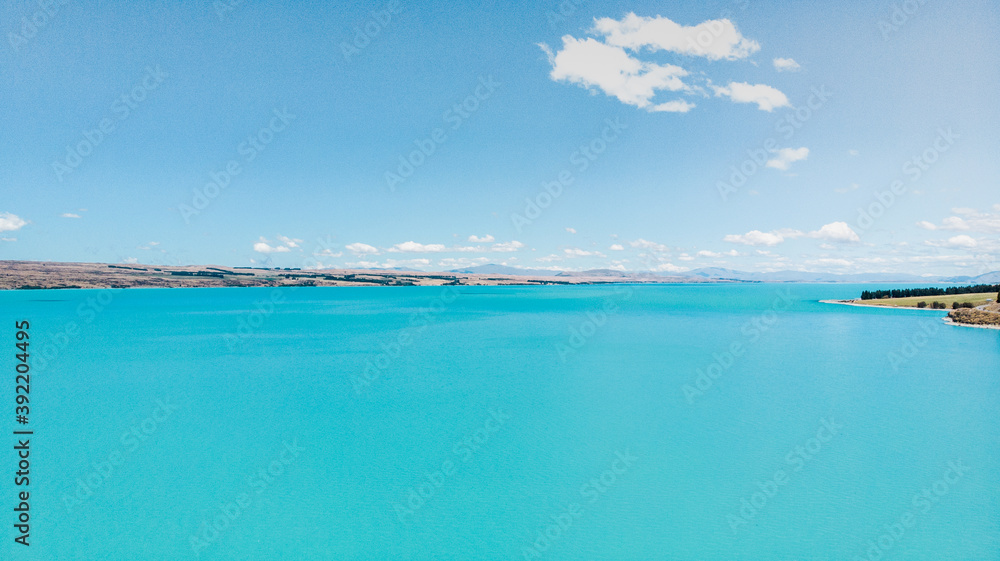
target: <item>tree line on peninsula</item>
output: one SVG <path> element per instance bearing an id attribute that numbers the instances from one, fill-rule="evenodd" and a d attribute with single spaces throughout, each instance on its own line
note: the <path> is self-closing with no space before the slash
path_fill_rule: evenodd
<path id="1" fill-rule="evenodd" d="M 941 288 L 934 287 L 928 288 L 879 290 L 871 291 L 863 291 L 861 295 L 861 300 L 868 300 L 888 298 L 899 298 L 933 296 L 941 296 L 971 294 L 994 292 L 1000 292 L 1000 285 L 979 284 L 981 285 L 964 286 Z"/>

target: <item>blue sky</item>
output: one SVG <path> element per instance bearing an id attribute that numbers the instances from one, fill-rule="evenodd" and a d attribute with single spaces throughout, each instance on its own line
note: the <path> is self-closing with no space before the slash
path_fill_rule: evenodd
<path id="1" fill-rule="evenodd" d="M 996 92 L 1000 84 L 1000 7 L 989 1 L 836 2 L 820 6 L 796 2 L 447 2 L 229 2 L 103 2 L 98 4 L 6 2 L 0 7 L 2 126 L 0 137 L 0 259 L 315 267 L 407 267 L 440 270 L 486 263 L 573 270 L 601 267 L 671 272 L 713 265 L 753 271 L 898 272 L 921 274 L 977 274 L 1000 268 L 1000 136 Z"/>

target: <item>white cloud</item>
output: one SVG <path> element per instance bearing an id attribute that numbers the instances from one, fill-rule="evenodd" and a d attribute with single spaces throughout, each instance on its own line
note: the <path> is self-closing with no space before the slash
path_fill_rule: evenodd
<path id="1" fill-rule="evenodd" d="M 606 257 L 603 253 L 596 251 L 591 251 L 585 250 L 578 248 L 567 248 L 563 250 L 565 254 L 570 257 L 586 257 L 591 256 Z"/>
<path id="2" fill-rule="evenodd" d="M 524 244 L 515 240 L 510 242 L 504 242 L 495 244 L 491 247 L 491 251 L 498 252 L 513 252 L 519 249 L 524 247 Z"/>
<path id="3" fill-rule="evenodd" d="M 537 262 L 545 263 L 562 261 L 563 259 L 561 256 L 554 254 L 547 255 L 549 256 L 534 259 Z"/>
<path id="4" fill-rule="evenodd" d="M 784 242 L 785 240 L 805 237 L 836 242 L 860 242 L 860 238 L 852 228 L 845 222 L 835 222 L 823 226 L 819 230 L 807 233 L 792 229 L 783 229 L 770 232 L 762 232 L 758 230 L 754 230 L 742 235 L 728 235 L 723 239 L 727 242 L 753 246 L 774 246 Z"/>
<path id="5" fill-rule="evenodd" d="M 697 253 L 697 257 L 717 258 L 724 257 L 722 256 L 736 257 L 740 255 L 739 251 L 732 250 L 725 252 L 715 252 L 706 250 L 702 250 Z"/>
<path id="6" fill-rule="evenodd" d="M 553 80 L 578 84 L 589 89 L 596 88 L 626 104 L 642 108 L 650 107 L 657 91 L 682 91 L 688 87 L 681 79 L 689 74 L 682 67 L 644 62 L 627 54 L 621 47 L 611 46 L 590 38 L 580 40 L 567 35 L 562 37 L 563 49 L 554 54 L 546 44 L 539 45 L 547 53 L 552 69 L 550 76 Z"/>
<path id="7" fill-rule="evenodd" d="M 357 262 L 346 263 L 345 266 L 348 268 L 364 269 L 368 269 L 379 268 L 379 263 L 372 261 L 359 261 Z"/>
<path id="8" fill-rule="evenodd" d="M 137 249 L 144 250 L 150 250 L 154 247 L 159 245 L 160 243 L 161 242 L 157 242 L 153 241 L 154 242 L 148 242 L 147 244 L 138 246 L 137 245 Z"/>
<path id="9" fill-rule="evenodd" d="M 966 255 L 933 255 L 931 256 L 925 255 L 923 256 L 912 256 L 905 259 L 904 262 L 921 263 L 936 263 L 940 262 L 951 263 L 968 260 L 970 256 Z"/>
<path id="10" fill-rule="evenodd" d="M 848 260 L 840 258 L 820 258 L 818 259 L 805 261 L 807 265 L 815 265 L 823 267 L 846 268 L 853 266 L 852 262 Z"/>
<path id="11" fill-rule="evenodd" d="M 410 259 L 404 260 L 388 259 L 382 263 L 370 261 L 362 261 L 347 263 L 344 265 L 348 268 L 363 269 L 368 269 L 403 268 L 414 268 L 425 267 L 430 264 L 430 260 L 425 258 L 420 258 L 416 259 Z"/>
<path id="12" fill-rule="evenodd" d="M 689 270 L 688 268 L 677 266 L 670 263 L 662 263 L 651 269 L 656 272 L 685 272 Z"/>
<path id="13" fill-rule="evenodd" d="M 773 65 L 776 70 L 780 72 L 785 71 L 797 71 L 801 69 L 801 67 L 794 59 L 790 58 L 773 58 Z"/>
<path id="14" fill-rule="evenodd" d="M 0 237 L 0 241 L 7 242 L 16 242 L 17 240 L 17 238 L 4 237 Z"/>
<path id="15" fill-rule="evenodd" d="M 850 149 L 849 148 L 848 153 L 850 156 L 857 156 L 859 155 L 859 151 L 855 149 Z"/>
<path id="16" fill-rule="evenodd" d="M 442 244 L 423 244 L 412 241 L 409 241 L 397 244 L 386 251 L 393 252 L 421 253 L 436 252 L 441 252 L 446 250 L 446 247 Z"/>
<path id="17" fill-rule="evenodd" d="M 578 232 L 573 228 L 568 227 L 564 229 L 566 230 L 566 231 L 572 234 L 576 234 Z"/>
<path id="18" fill-rule="evenodd" d="M 621 21 L 610 18 L 596 19 L 593 32 L 604 36 L 607 44 L 638 51 L 644 48 L 653 51 L 663 50 L 684 55 L 699 56 L 714 60 L 726 59 L 730 60 L 743 59 L 760 50 L 760 45 L 755 41 L 745 38 L 729 19 L 710 20 L 694 26 L 683 26 L 665 17 L 641 17 L 629 12 Z"/>
<path id="19" fill-rule="evenodd" d="M 547 271 L 561 272 L 565 270 L 571 270 L 573 269 L 568 269 L 561 266 L 533 266 L 530 268 Z M 514 265 L 509 265 L 505 262 L 502 262 L 501 265 L 508 266 L 512 266 Z"/>
<path id="20" fill-rule="evenodd" d="M 325 248 L 318 252 L 313 253 L 314 256 L 323 257 L 332 257 L 334 258 L 343 256 L 343 252 L 335 252 L 331 249 Z"/>
<path id="21" fill-rule="evenodd" d="M 508 242 L 500 242 L 494 243 L 488 247 L 480 246 L 447 246 L 443 244 L 424 244 L 410 240 L 406 242 L 396 244 L 386 250 L 390 253 L 443 253 L 454 252 L 464 253 L 481 252 L 514 252 L 525 247 L 523 243 L 515 240 Z M 347 250 L 357 255 L 368 254 L 378 254 L 379 250 L 372 246 L 360 243 L 346 245 Z M 493 241 L 494 237 L 490 235 L 480 237 L 472 234 L 468 240 L 478 243 L 482 242 Z"/>
<path id="22" fill-rule="evenodd" d="M 860 239 L 856 232 L 845 222 L 834 222 L 821 227 L 818 231 L 812 232 L 807 236 L 814 238 L 837 242 L 860 242 Z"/>
<path id="23" fill-rule="evenodd" d="M 660 103 L 647 109 L 651 112 L 668 112 L 685 113 L 697 106 L 695 104 L 684 100 L 674 100 L 668 102 Z"/>
<path id="24" fill-rule="evenodd" d="M 430 260 L 425 258 L 417 258 L 413 259 L 400 260 L 392 259 L 388 259 L 381 265 L 386 268 L 394 268 L 398 267 L 405 268 L 413 267 L 411 268 L 425 267 L 430 264 Z"/>
<path id="25" fill-rule="evenodd" d="M 680 260 L 685 261 L 691 261 L 695 260 L 695 257 L 693 257 L 686 253 L 683 253 L 678 256 L 679 261 Z"/>
<path id="26" fill-rule="evenodd" d="M 134 257 L 128 257 L 121 259 L 121 262 L 127 264 L 134 264 L 138 263 L 138 259 Z"/>
<path id="27" fill-rule="evenodd" d="M 68 218 L 74 218 L 78 219 L 82 217 L 78 214 L 70 213 L 63 213 L 59 215 L 61 216 L 59 217 Z"/>
<path id="28" fill-rule="evenodd" d="M 561 37 L 562 47 L 554 49 L 543 43 L 538 45 L 546 54 L 551 67 L 550 79 L 579 85 L 595 93 L 600 91 L 624 103 L 653 112 L 687 113 L 696 107 L 695 103 L 680 98 L 663 101 L 654 99 L 662 93 L 705 94 L 706 87 L 713 88 L 717 96 L 728 96 L 733 102 L 754 103 L 763 111 L 790 106 L 788 99 L 782 92 L 768 85 L 731 82 L 725 87 L 714 87 L 703 72 L 693 74 L 677 65 L 644 60 L 642 54 L 664 51 L 686 56 L 703 57 L 713 61 L 746 59 L 761 48 L 757 42 L 743 36 L 732 21 L 727 19 L 709 20 L 693 26 L 681 25 L 663 16 L 645 17 L 630 13 L 619 20 L 607 17 L 595 19 L 595 25 L 587 32 L 595 37 L 577 38 L 567 34 Z M 777 70 L 796 70 L 800 66 L 792 59 L 775 58 L 773 62 Z"/>
<path id="29" fill-rule="evenodd" d="M 857 183 L 851 183 L 848 187 L 844 188 L 836 188 L 835 191 L 836 193 L 843 194 L 859 189 L 860 185 Z"/>
<path id="30" fill-rule="evenodd" d="M 788 170 L 791 164 L 797 161 L 805 160 L 809 154 L 809 148 L 802 147 L 797 149 L 785 148 L 778 150 L 776 157 L 766 162 L 767 167 L 783 170 Z"/>
<path id="31" fill-rule="evenodd" d="M 272 246 L 266 241 L 262 241 L 254 243 L 253 248 L 254 251 L 267 254 L 272 253 L 281 253 L 288 252 L 291 250 L 287 247 L 278 245 L 279 246 Z"/>
<path id="32" fill-rule="evenodd" d="M 785 241 L 785 237 L 775 232 L 767 233 L 758 230 L 754 230 L 742 235 L 728 235 L 724 237 L 724 241 L 731 243 L 737 243 L 745 245 L 756 246 L 762 245 L 767 246 L 775 246 Z"/>
<path id="33" fill-rule="evenodd" d="M 668 247 L 665 245 L 639 238 L 641 239 L 636 240 L 628 243 L 630 246 L 634 248 L 646 249 L 663 252 L 668 250 Z"/>
<path id="34" fill-rule="evenodd" d="M 771 112 L 776 108 L 790 106 L 789 100 L 782 92 L 770 86 L 763 84 L 751 84 L 743 82 L 731 82 L 725 87 L 712 86 L 717 96 L 725 96 L 738 103 L 756 103 L 760 110 Z"/>
<path id="35" fill-rule="evenodd" d="M 609 250 L 616 251 L 623 251 L 625 248 L 620 244 L 612 244 L 609 248 Z"/>
<path id="36" fill-rule="evenodd" d="M 979 246 L 977 240 L 968 235 L 956 235 L 944 241 L 927 241 L 926 244 L 932 246 L 938 247 L 970 249 Z"/>
<path id="37" fill-rule="evenodd" d="M 291 251 L 291 248 L 295 248 L 303 241 L 279 235 L 277 237 L 281 244 L 271 245 L 271 242 L 261 235 L 258 242 L 254 243 L 253 248 L 254 251 L 267 254 L 272 253 L 283 253 Z"/>
<path id="38" fill-rule="evenodd" d="M 289 248 L 297 248 L 304 240 L 291 238 L 284 236 L 278 235 L 277 239 L 282 242 L 282 244 Z"/>
<path id="39" fill-rule="evenodd" d="M 986 233 L 1000 233 L 1000 212 L 978 211 L 974 209 L 962 208 L 953 208 L 952 212 L 959 216 L 952 216 L 945 218 L 939 226 L 923 220 L 917 223 L 918 227 L 928 230 L 968 231 Z M 1000 211 L 999 207 L 994 209 Z"/>
<path id="40" fill-rule="evenodd" d="M 11 213 L 5 212 L 0 213 L 0 232 L 10 231 L 14 231 L 18 230 L 27 224 L 28 222 L 17 216 Z"/>
<path id="41" fill-rule="evenodd" d="M 972 225 L 965 219 L 957 216 L 954 216 L 943 219 L 941 228 L 949 230 L 968 230 L 972 229 Z"/>
<path id="42" fill-rule="evenodd" d="M 438 266 L 449 268 L 469 267 L 487 263 L 489 260 L 483 257 L 477 258 L 443 258 L 438 262 Z"/>
<path id="43" fill-rule="evenodd" d="M 356 243 L 349 244 L 344 247 L 349 251 L 357 255 L 368 254 L 378 254 L 380 250 L 370 245 L 358 242 Z"/>

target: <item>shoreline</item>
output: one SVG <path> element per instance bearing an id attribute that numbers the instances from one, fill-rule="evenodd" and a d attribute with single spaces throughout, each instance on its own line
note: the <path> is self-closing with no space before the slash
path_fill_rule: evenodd
<path id="1" fill-rule="evenodd" d="M 1000 330 L 1000 325 L 994 324 L 975 324 L 958 322 L 948 315 L 949 310 L 895 306 L 868 304 L 862 304 L 855 300 L 820 300 L 819 303 L 830 304 L 835 304 L 858 307 L 871 308 L 905 310 L 927 311 L 938 312 L 944 312 L 947 314 L 941 319 L 945 324 L 957 327 L 965 327 L 996 330 Z"/>
<path id="2" fill-rule="evenodd" d="M 633 280 L 618 282 L 603 282 L 549 283 L 541 282 L 482 284 L 424 284 L 402 285 L 369 284 L 319 285 L 298 284 L 224 285 L 186 286 L 97 286 L 75 287 L 52 287 L 25 289 L 0 287 L 0 293 L 24 293 L 58 291 L 63 292 L 112 290 L 177 290 L 200 289 L 285 289 L 289 290 L 312 288 L 357 288 L 372 289 L 413 288 L 512 288 L 560 286 L 565 287 L 624 286 L 647 286 L 682 285 L 686 283 L 654 282 L 637 282 Z"/>
<path id="3" fill-rule="evenodd" d="M 569 275 L 563 274 L 520 276 L 500 274 L 483 274 L 456 272 L 428 272 L 400 270 L 331 269 L 305 270 L 294 268 L 258 268 L 205 265 L 177 266 L 136 264 L 120 265 L 96 263 L 73 263 L 14 261 L 0 261 L 0 289 L 13 291 L 160 288 L 339 287 L 448 286 L 561 286 L 623 284 L 660 284 L 693 281 L 689 279 L 635 274 L 611 274 Z"/>
<path id="4" fill-rule="evenodd" d="M 867 308 L 886 309 L 905 310 L 941 312 L 946 312 L 951 309 L 944 309 L 922 308 L 898 306 L 894 306 L 874 304 L 863 304 L 856 300 L 819 300 L 820 303 L 831 304 L 835 304 Z"/>
<path id="5" fill-rule="evenodd" d="M 841 284 L 834 281 L 760 281 L 672 274 L 659 274 L 647 271 L 621 271 L 601 269 L 578 272 L 554 271 L 550 274 L 537 270 L 530 274 L 488 273 L 456 270 L 448 271 L 428 271 L 385 269 L 315 269 L 213 265 L 167 265 L 135 263 L 107 263 L 0 260 L 0 291 L 142 288 L 274 287 L 387 286 L 524 286 L 639 284 L 672 285 L 756 284 L 761 283 L 786 284 Z"/>
<path id="6" fill-rule="evenodd" d="M 947 324 L 952 326 L 961 327 L 966 327 L 975 328 L 996 330 L 1000 330 L 1000 325 L 978 324 L 972 324 L 956 322 L 950 317 L 946 317 L 942 320 Z"/>

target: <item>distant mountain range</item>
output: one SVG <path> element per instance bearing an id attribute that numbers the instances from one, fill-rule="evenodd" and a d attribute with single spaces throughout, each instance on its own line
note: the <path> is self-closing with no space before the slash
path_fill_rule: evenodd
<path id="1" fill-rule="evenodd" d="M 630 272 L 607 269 L 597 269 L 577 272 L 519 268 L 493 264 L 488 264 L 469 268 L 455 269 L 448 272 L 487 275 L 574 277 L 644 278 L 658 277 L 667 282 L 792 282 L 843 283 L 974 284 L 1000 284 L 1000 270 L 976 276 L 931 277 L 903 274 L 886 273 L 842 274 L 784 271 L 765 273 L 754 273 L 714 267 L 696 269 L 682 273 L 666 274 L 647 272 Z"/>

